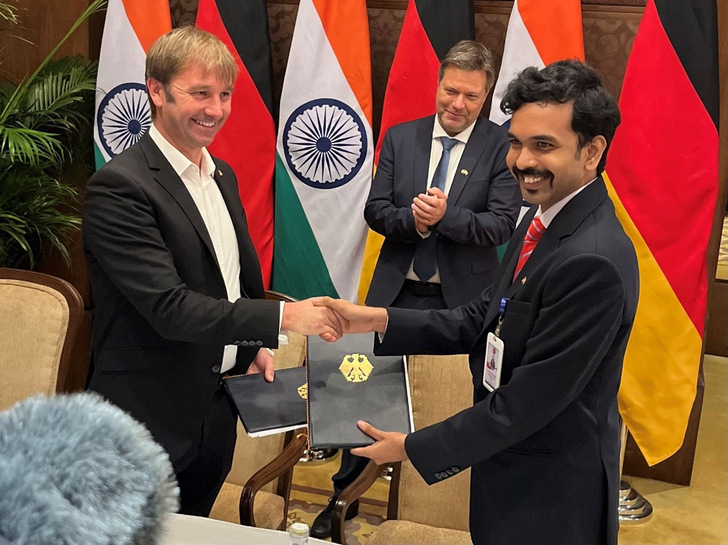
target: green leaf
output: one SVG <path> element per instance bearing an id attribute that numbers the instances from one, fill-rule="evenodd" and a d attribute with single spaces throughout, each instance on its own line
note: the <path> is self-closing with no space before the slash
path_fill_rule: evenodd
<path id="1" fill-rule="evenodd" d="M 64 148 L 54 134 L 22 127 L 0 127 L 0 155 L 10 163 L 28 163 L 34 166 L 39 166 L 43 161 L 58 165 L 64 157 Z"/>
<path id="2" fill-rule="evenodd" d="M 45 246 L 57 249 L 68 264 L 70 257 L 65 241 L 70 234 L 80 229 L 81 221 L 76 207 L 77 191 L 73 186 L 63 181 L 63 175 L 76 154 L 83 155 L 83 148 L 89 147 L 97 64 L 80 56 L 51 60 L 58 49 L 84 20 L 104 6 L 106 0 L 93 0 L 64 37 L 29 77 L 18 85 L 7 82 L 0 84 L 0 267 L 15 266 L 22 263 L 33 267 L 37 257 Z M 16 13 L 0 1 L 0 21 Z"/>

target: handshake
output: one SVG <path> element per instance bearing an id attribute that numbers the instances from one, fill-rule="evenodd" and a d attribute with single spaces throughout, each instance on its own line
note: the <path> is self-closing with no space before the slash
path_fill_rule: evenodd
<path id="1" fill-rule="evenodd" d="M 281 329 L 293 331 L 305 335 L 318 335 L 327 342 L 335 342 L 346 333 L 384 332 L 387 323 L 388 315 L 385 308 L 360 306 L 347 301 L 328 297 L 316 297 L 293 303 L 285 303 L 282 318 Z"/>

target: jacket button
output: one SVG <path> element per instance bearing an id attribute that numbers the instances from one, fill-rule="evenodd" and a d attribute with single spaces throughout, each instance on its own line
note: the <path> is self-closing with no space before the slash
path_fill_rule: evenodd
<path id="1" fill-rule="evenodd" d="M 217 365 L 213 365 L 211 369 L 212 372 L 218 374 L 220 373 L 221 367 L 219 364 L 215 364 Z"/>
<path id="2" fill-rule="evenodd" d="M 261 340 L 259 340 L 255 342 L 256 346 L 262 347 L 263 343 Z"/>
<path id="3" fill-rule="evenodd" d="M 245 340 L 240 342 L 240 345 L 245 347 L 249 346 L 249 342 Z"/>

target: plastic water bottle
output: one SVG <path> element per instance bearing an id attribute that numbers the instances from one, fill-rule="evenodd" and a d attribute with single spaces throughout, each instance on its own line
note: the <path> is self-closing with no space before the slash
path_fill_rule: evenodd
<path id="1" fill-rule="evenodd" d="M 292 545 L 307 545 L 310 531 L 309 526 L 305 523 L 300 522 L 292 523 L 289 529 L 290 543 Z"/>

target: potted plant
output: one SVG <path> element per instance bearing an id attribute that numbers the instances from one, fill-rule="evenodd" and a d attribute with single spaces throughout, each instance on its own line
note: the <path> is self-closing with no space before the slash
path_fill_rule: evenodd
<path id="1" fill-rule="evenodd" d="M 83 147 L 90 151 L 91 141 L 89 129 L 93 115 L 93 103 L 97 64 L 79 56 L 53 61 L 53 56 L 74 31 L 91 15 L 101 10 L 106 0 L 94 0 L 79 17 L 68 32 L 28 78 L 18 84 L 6 82 L 0 85 L 0 267 L 34 267 L 42 249 L 50 246 L 58 250 L 69 264 L 69 253 L 64 241 L 67 236 L 80 228 L 80 219 L 75 204 L 78 192 L 74 184 L 66 181 L 66 174 Z M 18 21 L 15 5 L 0 1 L 0 18 L 17 25 Z"/>

